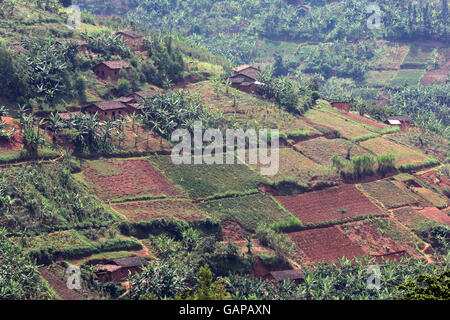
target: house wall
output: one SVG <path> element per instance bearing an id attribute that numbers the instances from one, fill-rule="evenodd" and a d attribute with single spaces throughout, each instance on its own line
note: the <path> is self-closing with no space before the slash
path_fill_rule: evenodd
<path id="1" fill-rule="evenodd" d="M 350 103 L 348 102 L 333 102 L 332 104 L 332 108 L 333 107 L 340 110 L 344 111 L 348 113 L 350 108 Z"/>
<path id="2" fill-rule="evenodd" d="M 132 108 L 128 106 L 126 108 L 120 109 L 116 109 L 104 111 L 95 106 L 91 106 L 86 108 L 85 111 L 86 112 L 92 115 L 96 113 L 98 114 L 98 118 L 101 120 L 105 120 L 113 118 L 114 119 L 134 112 L 136 111 Z"/>
<path id="3" fill-rule="evenodd" d="M 121 78 L 120 73 L 121 69 L 117 69 L 113 70 L 109 68 L 105 65 L 101 64 L 93 68 L 94 73 L 100 78 L 106 80 L 110 80 L 114 82 L 119 81 L 117 80 Z M 129 72 L 129 70 L 126 71 Z"/>
<path id="4" fill-rule="evenodd" d="M 144 44 L 144 38 L 133 38 L 123 34 L 119 34 L 119 35 L 127 45 L 129 47 L 133 49 L 138 50 L 142 48 Z"/>

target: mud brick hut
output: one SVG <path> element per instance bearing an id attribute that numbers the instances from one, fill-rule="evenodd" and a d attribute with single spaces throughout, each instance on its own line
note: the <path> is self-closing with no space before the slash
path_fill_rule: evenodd
<path id="1" fill-rule="evenodd" d="M 234 74 L 229 78 L 232 87 L 245 92 L 249 93 L 253 93 L 257 88 L 259 83 L 257 79 L 261 71 L 257 68 L 249 65 L 243 65 L 234 69 Z"/>
<path id="2" fill-rule="evenodd" d="M 334 108 L 344 112 L 347 113 L 350 111 L 350 102 L 336 101 L 332 102 L 331 101 L 331 106 Z"/>
<path id="3" fill-rule="evenodd" d="M 267 274 L 264 278 L 267 280 L 274 282 L 279 282 L 285 280 L 289 280 L 293 281 L 297 284 L 299 284 L 304 281 L 305 277 L 304 272 L 300 269 L 291 269 L 293 270 L 273 271 Z"/>
<path id="4" fill-rule="evenodd" d="M 407 130 L 412 126 L 410 117 L 406 116 L 395 116 L 391 117 L 388 117 L 385 122 L 386 123 L 392 126 L 399 126 L 402 131 L 406 131 Z"/>
<path id="5" fill-rule="evenodd" d="M 131 275 L 142 272 L 142 267 L 149 264 L 144 258 L 137 256 L 132 257 L 120 258 L 111 260 L 104 264 L 100 264 L 94 265 L 94 268 L 99 281 L 104 283 L 109 282 L 120 282 L 125 281 L 129 274 L 130 271 Z"/>
<path id="6" fill-rule="evenodd" d="M 138 32 L 130 30 L 125 30 L 127 31 L 121 31 L 117 33 L 116 32 L 116 36 L 121 37 L 123 40 L 127 45 L 129 47 L 134 50 L 139 50 L 143 48 L 144 44 L 144 35 Z"/>
<path id="7" fill-rule="evenodd" d="M 82 109 L 87 113 L 92 115 L 97 113 L 100 120 L 114 119 L 130 114 L 136 111 L 135 109 L 125 103 L 118 100 L 114 100 L 112 101 L 98 102 L 90 104 Z"/>
<path id="8" fill-rule="evenodd" d="M 111 79 L 109 80 L 116 82 L 121 76 L 120 77 L 120 72 L 123 68 L 124 69 L 129 73 L 130 69 L 130 65 L 126 62 L 121 60 L 119 61 L 105 61 L 98 64 L 93 68 L 94 73 L 100 78 L 104 80 L 106 80 Z"/>
<path id="9" fill-rule="evenodd" d="M 71 43 L 77 45 L 78 51 L 86 56 L 88 56 L 88 48 L 87 50 L 88 43 L 85 41 L 77 39 L 68 39 L 70 40 L 65 40 L 57 41 L 56 43 L 60 45 L 65 44 Z"/>

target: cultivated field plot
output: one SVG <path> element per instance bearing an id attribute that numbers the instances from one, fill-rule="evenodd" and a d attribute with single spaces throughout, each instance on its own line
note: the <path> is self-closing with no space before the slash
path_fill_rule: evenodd
<path id="1" fill-rule="evenodd" d="M 161 200 L 141 201 L 121 203 L 112 205 L 113 208 L 126 217 L 127 220 L 132 221 L 146 221 L 157 218 L 174 218 L 184 220 L 198 220 L 204 218 L 206 214 L 193 205 L 189 200 L 179 199 L 181 200 L 163 199 Z"/>
<path id="2" fill-rule="evenodd" d="M 313 180 L 316 181 L 318 180 L 323 181 L 338 182 L 339 176 L 330 168 L 320 165 L 309 159 L 300 153 L 290 148 L 279 148 L 279 169 L 276 175 L 272 176 L 267 176 L 268 179 L 272 181 L 279 181 L 285 179 L 294 179 L 297 181 L 304 183 L 309 183 Z M 263 168 L 269 168 L 269 165 L 265 166 L 258 161 L 258 164 L 250 164 L 258 173 Z M 270 154 L 266 149 L 262 149 L 263 153 Z M 248 153 L 246 163 L 248 163 Z M 261 151 L 259 148 L 257 152 Z"/>
<path id="3" fill-rule="evenodd" d="M 339 116 L 330 112 L 319 110 L 309 110 L 305 115 L 305 117 L 321 125 L 330 126 L 335 129 L 344 137 L 350 139 L 359 137 L 365 135 L 373 133 L 364 127 L 364 126 L 356 124 L 353 120 L 342 118 Z"/>
<path id="4" fill-rule="evenodd" d="M 161 151 L 170 151 L 170 146 L 167 141 L 159 136 L 155 133 L 150 130 L 144 129 L 135 125 L 133 126 L 131 119 L 129 122 L 127 122 L 124 128 L 124 140 L 121 141 L 118 136 L 114 136 L 114 143 L 118 149 L 128 151 L 150 152 Z"/>
<path id="5" fill-rule="evenodd" d="M 12 240 L 14 243 L 20 245 L 26 251 L 36 248 L 43 247 L 51 247 L 57 249 L 64 249 L 78 247 L 87 247 L 91 245 L 91 244 L 74 230 L 68 230 L 66 231 L 59 231 L 51 233 L 45 234 L 41 234 L 37 236 L 14 237 Z"/>
<path id="6" fill-rule="evenodd" d="M 443 224 L 450 226 L 450 215 L 447 214 L 435 207 L 427 207 L 422 210 L 419 211 L 420 214 L 428 218 Z"/>
<path id="7" fill-rule="evenodd" d="M 152 165 L 147 159 L 106 159 L 87 161 L 83 163 L 83 167 L 82 176 L 92 187 L 99 198 L 103 200 L 115 200 L 130 197 L 155 196 L 165 195 L 166 196 L 180 196 L 183 194 L 175 187 L 156 169 Z"/>
<path id="8" fill-rule="evenodd" d="M 431 70 L 427 72 L 422 80 L 422 84 L 424 85 L 441 84 L 445 84 L 448 77 L 450 73 L 450 48 L 441 48 L 439 51 L 439 64 L 440 66 L 436 69 Z"/>
<path id="9" fill-rule="evenodd" d="M 217 218 L 223 221 L 228 220 L 235 220 L 246 229 L 254 232 L 259 224 L 264 223 L 269 225 L 275 222 L 282 221 L 288 221 L 291 217 L 288 212 L 279 206 L 279 204 L 270 197 L 258 193 L 253 195 L 213 200 L 200 203 L 198 207 L 212 216 Z"/>
<path id="10" fill-rule="evenodd" d="M 407 205 L 417 204 L 417 200 L 412 197 L 406 192 L 397 187 L 395 184 L 390 181 L 386 180 L 381 180 L 373 182 L 365 183 L 360 185 L 363 191 L 367 193 L 371 197 L 381 202 L 388 209 L 401 207 Z"/>
<path id="11" fill-rule="evenodd" d="M 210 165 L 202 164 L 186 164 L 176 165 L 172 163 L 171 156 L 164 156 L 159 155 L 147 157 L 172 183 L 178 186 L 192 199 L 199 199 L 229 192 L 240 193 L 245 193 L 256 190 L 261 183 L 266 181 L 264 178 L 244 164 L 214 164 Z"/>
<path id="12" fill-rule="evenodd" d="M 328 262 L 336 261 L 339 258 L 345 257 L 350 259 L 357 256 L 362 256 L 367 253 L 360 247 L 351 241 L 341 230 L 336 227 L 329 227 L 327 228 L 322 228 L 290 233 L 288 235 L 296 244 L 300 250 L 304 252 L 307 257 L 313 262 L 320 262 L 324 260 Z"/>
<path id="13" fill-rule="evenodd" d="M 331 159 L 335 154 L 344 159 L 347 157 L 347 154 L 350 150 L 350 156 L 351 158 L 365 154 L 369 154 L 371 153 L 357 145 L 347 140 L 341 139 L 328 139 L 321 137 L 297 143 L 294 147 L 299 150 L 308 157 L 314 160 L 314 161 L 323 165 L 331 165 Z"/>
<path id="14" fill-rule="evenodd" d="M 380 138 L 371 139 L 361 142 L 360 145 L 365 148 L 378 155 L 392 153 L 395 157 L 395 162 L 397 166 L 413 163 L 420 163 L 424 162 L 427 158 L 427 156 L 417 151 L 395 143 L 389 140 L 379 137 Z"/>
<path id="15" fill-rule="evenodd" d="M 371 69 L 386 70 L 395 69 L 395 70 L 399 69 L 402 62 L 404 58 L 408 51 L 408 46 L 390 42 L 387 42 L 383 47 L 382 51 L 378 55 L 377 59 L 371 64 Z"/>
<path id="16" fill-rule="evenodd" d="M 428 225 L 438 225 L 437 221 L 432 220 L 416 211 L 415 209 L 408 207 L 404 207 L 406 208 L 401 208 L 393 211 L 395 218 L 399 220 L 403 224 L 405 225 L 413 231 L 422 229 Z"/>
<path id="17" fill-rule="evenodd" d="M 312 223 L 323 222 L 333 220 L 340 220 L 357 216 L 379 213 L 383 212 L 376 206 L 359 190 L 353 185 L 341 185 L 341 186 L 329 188 L 328 189 L 289 196 L 279 196 L 275 197 L 282 205 L 305 224 Z"/>
<path id="18" fill-rule="evenodd" d="M 440 209 L 445 208 L 448 206 L 448 202 L 446 198 L 426 188 L 420 187 L 413 187 L 412 190 L 423 198 L 427 201 L 432 205 Z"/>
<path id="19" fill-rule="evenodd" d="M 387 219 L 369 219 L 371 220 L 366 220 L 348 223 L 338 226 L 350 239 L 354 243 L 361 247 L 363 250 L 371 255 L 386 255 L 385 259 L 394 259 L 398 258 L 398 255 L 390 256 L 388 255 L 397 252 L 406 251 L 408 256 L 414 256 L 418 254 L 414 244 L 416 240 L 413 235 L 412 235 L 405 230 L 401 230 L 394 224 Z"/>
<path id="20" fill-rule="evenodd" d="M 221 110 L 226 114 L 226 118 L 232 122 L 244 123 L 251 127 L 256 128 L 262 127 L 269 129 L 278 129 L 282 132 L 287 133 L 299 130 L 308 130 L 310 135 L 319 135 L 320 132 L 299 118 L 281 109 L 270 102 L 258 98 L 250 94 L 231 88 L 228 91 L 236 95 L 236 107 L 233 108 L 234 100 L 231 94 L 227 96 L 224 90 L 217 95 L 211 81 L 205 81 L 192 84 L 190 84 L 187 89 L 194 94 L 198 94 L 206 105 L 215 110 Z"/>
<path id="21" fill-rule="evenodd" d="M 425 70 L 419 69 L 400 69 L 395 77 L 390 82 L 389 80 L 389 85 L 393 87 L 397 87 L 406 85 L 407 86 L 411 86 L 419 84 L 421 80 L 424 76 L 425 74 Z"/>
<path id="22" fill-rule="evenodd" d="M 434 48 L 426 46 L 411 45 L 408 53 L 404 59 L 401 68 L 407 69 L 411 69 L 416 68 L 425 69 L 428 63 L 433 52 Z"/>
<path id="23" fill-rule="evenodd" d="M 388 70 L 384 71 L 368 71 L 365 75 L 366 79 L 365 80 L 368 86 L 377 87 L 382 87 L 386 85 L 397 73 L 397 71 L 393 70 Z"/>

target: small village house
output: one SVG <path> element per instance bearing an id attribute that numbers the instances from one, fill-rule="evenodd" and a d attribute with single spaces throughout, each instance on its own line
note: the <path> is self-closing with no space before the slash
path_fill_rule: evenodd
<path id="1" fill-rule="evenodd" d="M 391 116 L 393 117 L 388 117 L 385 122 L 386 123 L 392 126 L 399 126 L 402 131 L 404 131 L 408 130 L 411 126 L 411 121 L 410 117 L 406 116 Z"/>
<path id="2" fill-rule="evenodd" d="M 77 45 L 78 51 L 86 56 L 88 56 L 88 48 L 87 50 L 88 43 L 85 41 L 77 39 L 71 39 L 67 40 L 62 40 L 55 42 L 60 45 L 65 44 L 71 43 Z"/>
<path id="3" fill-rule="evenodd" d="M 350 111 L 350 102 L 346 101 L 333 101 L 335 102 L 331 102 L 331 106 L 336 109 L 341 111 L 347 113 Z"/>
<path id="4" fill-rule="evenodd" d="M 121 60 L 119 61 L 105 61 L 98 64 L 93 68 L 94 73 L 100 78 L 104 80 L 108 80 L 109 79 L 112 81 L 116 82 L 121 77 L 119 72 L 123 69 L 127 71 L 129 74 L 130 70 L 130 65 L 126 62 Z"/>
<path id="5" fill-rule="evenodd" d="M 300 269 L 291 269 L 293 270 L 273 271 L 268 273 L 264 278 L 267 280 L 274 282 L 280 282 L 284 280 L 289 280 L 293 281 L 297 284 L 299 284 L 304 281 L 305 277 L 304 272 Z"/>
<path id="6" fill-rule="evenodd" d="M 97 113 L 100 120 L 114 119 L 130 114 L 136 111 L 135 109 L 123 102 L 118 100 L 112 100 L 114 101 L 109 101 L 92 103 L 87 106 L 83 108 L 84 112 L 93 115 Z"/>
<path id="7" fill-rule="evenodd" d="M 144 35 L 138 32 L 130 30 L 125 30 L 127 31 L 121 31 L 116 33 L 116 36 L 121 37 L 123 40 L 127 45 L 129 47 L 134 50 L 139 50 L 143 47 L 144 43 Z"/>
<path id="8" fill-rule="evenodd" d="M 261 71 L 257 68 L 249 65 L 243 65 L 234 69 L 234 74 L 229 78 L 231 82 L 232 87 L 248 93 L 252 93 L 255 92 L 259 84 L 257 80 L 259 75 Z"/>
<path id="9" fill-rule="evenodd" d="M 129 274 L 129 273 L 134 274 L 142 272 L 142 267 L 148 265 L 148 262 L 143 257 L 137 256 L 131 256 L 133 257 L 120 258 L 109 261 L 104 264 L 100 264 L 94 265 L 94 269 L 96 270 L 96 274 L 99 281 L 104 283 L 109 282 L 120 282 L 125 281 Z"/>

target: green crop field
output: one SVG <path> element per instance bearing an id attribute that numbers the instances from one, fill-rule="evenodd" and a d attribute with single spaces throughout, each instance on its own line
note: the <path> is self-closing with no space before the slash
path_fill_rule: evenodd
<path id="1" fill-rule="evenodd" d="M 370 67 L 373 69 L 385 70 L 394 69 L 399 69 L 402 62 L 404 58 L 408 51 L 408 46 L 390 42 L 386 42 L 386 43 L 382 45 L 382 48 L 377 55 L 375 60 L 371 63 Z"/>
<path id="2" fill-rule="evenodd" d="M 398 71 L 391 70 L 387 70 L 385 71 L 368 71 L 366 74 L 366 81 L 367 85 L 375 87 L 381 87 L 385 86 L 388 82 L 396 76 L 397 72 Z"/>
<path id="3" fill-rule="evenodd" d="M 268 176 L 266 177 L 272 181 L 278 181 L 287 179 L 291 179 L 299 182 L 308 184 L 312 180 L 318 180 L 337 181 L 338 177 L 331 168 L 318 164 L 296 151 L 290 148 L 278 148 L 279 156 L 279 170 L 277 174 L 273 176 Z M 258 160 L 258 164 L 251 164 L 255 171 L 260 172 L 261 168 L 267 168 L 270 166 L 264 166 Z M 267 150 L 263 150 L 266 155 Z M 248 163 L 248 154 L 246 162 Z M 261 150 L 257 149 L 259 153 Z"/>
<path id="4" fill-rule="evenodd" d="M 365 148 L 378 155 L 382 154 L 386 154 L 390 153 L 394 155 L 396 160 L 396 165 L 398 166 L 411 163 L 421 163 L 427 160 L 427 156 L 417 151 L 395 143 L 389 140 L 380 137 L 378 138 L 372 139 L 361 142 L 360 145 Z"/>
<path id="5" fill-rule="evenodd" d="M 426 71 L 421 69 L 401 69 L 391 81 L 389 81 L 389 85 L 393 87 L 396 87 L 406 85 L 415 85 L 419 84 L 419 83 L 425 74 Z"/>
<path id="6" fill-rule="evenodd" d="M 260 183 L 265 182 L 264 178 L 244 164 L 214 164 L 210 165 L 200 164 L 185 164 L 177 165 L 173 164 L 170 156 L 151 156 L 147 158 L 152 162 L 152 164 L 156 167 L 175 185 L 184 191 L 187 195 L 193 199 L 197 199 L 209 197 L 226 193 L 246 193 L 255 191 L 258 187 Z"/>
<path id="7" fill-rule="evenodd" d="M 77 247 L 84 247 L 92 245 L 88 241 L 74 230 L 69 230 L 65 231 L 61 231 L 50 233 L 44 233 L 37 236 L 14 237 L 12 240 L 14 243 L 18 244 L 27 251 L 35 248 L 44 247 L 51 247 L 57 249 L 61 249 Z"/>
<path id="8" fill-rule="evenodd" d="M 380 201 L 385 207 L 389 209 L 417 203 L 417 200 L 415 199 L 406 192 L 397 187 L 395 184 L 390 181 L 384 180 L 380 180 L 375 182 L 365 183 L 360 185 L 361 189 L 365 192 L 371 197 Z"/>
<path id="9" fill-rule="evenodd" d="M 402 67 L 411 68 L 418 68 L 422 69 L 426 68 L 434 49 L 434 48 L 423 46 L 412 45 L 408 53 L 404 59 L 402 65 Z"/>
<path id="10" fill-rule="evenodd" d="M 324 125 L 329 126 L 335 129 L 344 137 L 349 139 L 356 138 L 373 133 L 374 132 L 370 131 L 363 126 L 358 124 L 350 119 L 342 118 L 339 116 L 327 111 L 317 110 L 309 110 L 305 115 L 305 117 L 320 124 Z"/>
<path id="11" fill-rule="evenodd" d="M 321 137 L 313 139 L 297 143 L 297 144 L 294 146 L 304 154 L 316 162 L 325 165 L 331 165 L 331 158 L 335 155 L 337 155 L 344 159 L 347 157 L 348 151 L 351 158 L 365 154 L 369 154 L 371 153 L 357 145 L 347 140 L 341 139 L 328 139 Z"/>
<path id="12" fill-rule="evenodd" d="M 211 215 L 221 220 L 226 220 L 231 219 L 236 220 L 246 229 L 254 231 L 260 223 L 270 224 L 281 221 L 289 221 L 292 216 L 270 197 L 260 194 L 254 194 L 254 195 L 214 200 L 200 203 L 199 207 Z"/>

